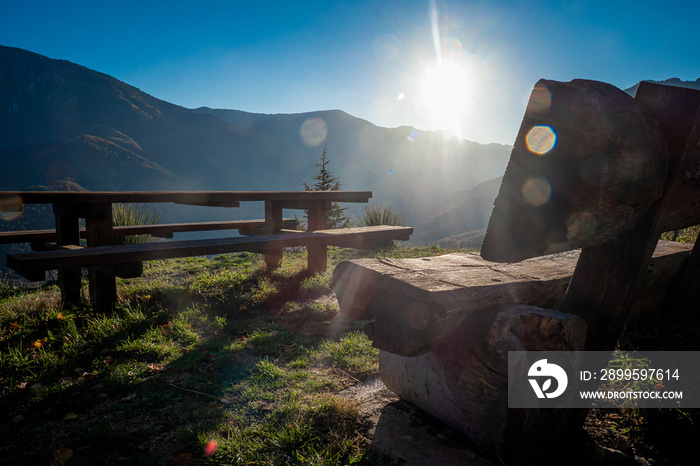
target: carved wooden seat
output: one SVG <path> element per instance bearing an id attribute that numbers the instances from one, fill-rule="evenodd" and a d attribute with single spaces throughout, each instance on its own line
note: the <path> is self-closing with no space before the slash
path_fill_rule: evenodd
<path id="1" fill-rule="evenodd" d="M 634 98 L 606 83 L 578 80 L 567 83 L 541 80 L 534 88 L 495 204 L 479 257 L 462 255 L 406 260 L 361 260 L 338 264 L 332 282 L 343 312 L 357 319 L 373 319 L 366 331 L 380 351 L 380 376 L 393 392 L 467 435 L 477 445 L 513 452 L 542 448 L 541 441 L 564 448 L 571 432 L 580 426 L 582 413 L 507 409 L 508 351 L 605 351 L 613 349 L 633 308 L 664 312 L 697 308 L 698 288 L 699 248 L 658 241 L 662 232 L 700 224 L 700 185 L 695 174 L 700 172 L 700 91 L 642 82 Z"/>

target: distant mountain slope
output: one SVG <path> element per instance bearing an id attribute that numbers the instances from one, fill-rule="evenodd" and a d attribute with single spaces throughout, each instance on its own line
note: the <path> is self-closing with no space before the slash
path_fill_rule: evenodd
<path id="1" fill-rule="evenodd" d="M 683 81 L 678 78 L 672 78 L 661 81 L 646 80 L 646 81 L 654 83 L 695 89 L 700 89 L 700 77 L 695 81 Z M 632 96 L 635 95 L 640 83 L 638 83 L 633 86 L 629 88 L 624 90 L 627 93 Z"/>
<path id="2" fill-rule="evenodd" d="M 164 189 L 168 187 L 188 185 L 194 187 L 216 186 L 222 189 L 226 177 L 217 169 L 224 154 L 230 154 L 238 139 L 227 132 L 225 123 L 209 115 L 198 115 L 187 109 L 159 100 L 107 75 L 61 60 L 54 60 L 19 49 L 0 47 L 0 156 L 7 170 L 0 172 L 0 182 L 4 189 L 18 189 L 37 184 L 48 184 L 63 177 L 69 177 L 89 189 Z"/>
<path id="3" fill-rule="evenodd" d="M 188 109 L 160 100 L 112 77 L 63 60 L 55 60 L 20 49 L 0 46 L 0 164 L 0 189 L 25 189 L 30 186 L 45 185 L 67 178 L 90 190 L 165 189 L 272 190 L 300 189 L 300 180 L 309 180 L 316 170 L 315 166 L 326 143 L 332 172 L 347 190 L 372 190 L 376 200 L 391 204 L 407 213 L 411 222 L 417 224 L 441 209 L 443 195 L 472 187 L 482 181 L 503 174 L 511 148 L 499 144 L 483 145 L 455 138 L 444 132 L 427 132 L 408 127 L 382 128 L 338 110 L 285 115 L 253 114 L 234 110 Z M 300 135 L 301 126 L 310 119 L 326 130 L 326 138 L 306 145 Z M 225 211 L 218 210 L 219 215 L 231 215 Z"/>
<path id="4" fill-rule="evenodd" d="M 298 178 L 306 180 L 315 170 L 311 168 L 318 159 L 321 147 L 308 147 L 299 143 L 299 128 L 307 121 L 313 118 L 323 120 L 327 129 L 327 137 L 323 143 L 327 145 L 333 173 L 341 179 L 344 189 L 372 189 L 375 199 L 392 203 L 397 209 L 405 211 L 414 224 L 442 209 L 442 196 L 471 187 L 486 179 L 502 175 L 510 153 L 510 147 L 497 144 L 485 145 L 455 138 L 445 132 L 419 131 L 410 127 L 382 128 L 338 110 L 334 110 L 301 114 L 275 115 L 252 114 L 234 110 L 218 110 L 198 108 L 197 113 L 209 113 L 231 124 L 232 131 L 250 138 L 255 144 L 250 148 L 266 154 L 284 154 L 280 161 L 283 167 L 292 170 L 303 167 Z M 265 157 L 254 151 L 249 154 L 254 158 Z"/>
<path id="5" fill-rule="evenodd" d="M 428 219 L 417 228 L 417 232 L 412 239 L 421 243 L 437 243 L 444 247 L 480 247 L 484 231 L 487 226 L 495 198 L 498 193 L 502 177 L 497 177 L 483 182 L 471 189 L 466 191 L 455 193 L 446 200 L 444 210 Z"/>

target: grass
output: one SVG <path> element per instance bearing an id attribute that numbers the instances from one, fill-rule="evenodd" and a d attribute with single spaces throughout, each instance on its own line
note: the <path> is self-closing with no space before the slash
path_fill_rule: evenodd
<path id="1" fill-rule="evenodd" d="M 305 251 L 287 251 L 280 269 L 265 277 L 262 256 L 248 253 L 146 262 L 142 278 L 118 281 L 119 302 L 112 313 L 96 314 L 86 302 L 80 307 L 61 308 L 59 288 L 52 282 L 32 290 L 7 282 L 0 283 L 0 409 L 2 413 L 0 455 L 1 464 L 60 464 L 83 465 L 106 464 L 384 464 L 385 460 L 367 451 L 367 426 L 360 416 L 360 405 L 337 395 L 341 389 L 378 376 L 377 353 L 357 324 L 344 323 L 329 288 L 332 268 L 346 258 L 362 257 L 359 252 L 330 248 L 328 273 L 308 274 Z M 435 254 L 437 248 L 390 248 L 369 255 L 410 257 Z"/>
<path id="2" fill-rule="evenodd" d="M 406 224 L 406 218 L 404 214 L 393 209 L 393 207 L 389 204 L 385 205 L 380 203 L 378 204 L 371 204 L 364 206 L 360 214 L 354 217 L 351 223 L 356 226 L 367 226 L 384 225 L 405 226 Z"/>
<path id="3" fill-rule="evenodd" d="M 423 257 L 451 252 L 434 245 L 420 248 L 395 246 L 369 253 L 329 248 L 329 273 L 308 274 L 304 250 L 286 250 L 281 267 L 267 277 L 261 256 L 248 253 L 147 262 L 141 278 L 117 281 L 120 301 L 112 313 L 96 314 L 87 304 L 74 308 L 61 308 L 59 290 L 53 282 L 31 290 L 8 282 L 0 282 L 0 441 L 0 464 L 137 465 L 166 464 L 243 464 L 268 465 L 291 464 L 364 465 L 390 463 L 369 449 L 368 426 L 361 415 L 361 405 L 340 396 L 341 390 L 378 377 L 377 353 L 358 325 L 344 321 L 329 289 L 332 269 L 342 260 L 369 256 L 388 257 Z M 623 435 L 635 448 L 654 447 L 653 458 L 680 459 L 698 430 L 697 410 L 619 410 L 597 410 L 612 448 L 617 448 L 613 440 Z M 651 349 L 646 332 L 624 336 L 630 346 L 644 336 L 645 349 Z M 674 336 L 663 341 L 664 350 L 686 341 Z"/>

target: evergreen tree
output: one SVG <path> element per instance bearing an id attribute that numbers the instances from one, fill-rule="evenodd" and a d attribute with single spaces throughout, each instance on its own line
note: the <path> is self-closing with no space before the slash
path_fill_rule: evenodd
<path id="1" fill-rule="evenodd" d="M 340 181 L 337 177 L 333 176 L 328 168 L 329 161 L 326 156 L 327 154 L 327 144 L 323 149 L 321 161 L 313 165 L 318 168 L 317 173 L 311 177 L 315 181 L 311 187 L 306 181 L 301 181 L 305 191 L 318 191 L 341 190 L 341 185 Z M 328 228 L 341 228 L 349 226 L 350 220 L 345 214 L 347 207 L 342 207 L 337 203 L 332 203 L 328 213 Z"/>

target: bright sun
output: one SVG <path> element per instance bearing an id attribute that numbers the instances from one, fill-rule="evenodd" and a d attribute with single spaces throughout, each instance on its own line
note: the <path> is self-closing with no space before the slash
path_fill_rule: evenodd
<path id="1" fill-rule="evenodd" d="M 451 124 L 455 124 L 461 114 L 466 110 L 467 100 L 469 96 L 469 86 L 470 75 L 466 67 L 459 63 L 443 61 L 439 64 L 426 70 L 422 85 L 423 98 L 435 115 Z"/>

